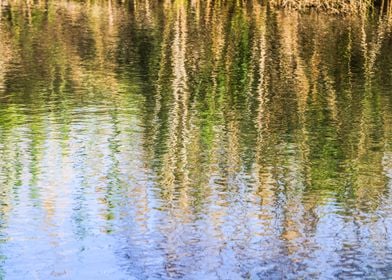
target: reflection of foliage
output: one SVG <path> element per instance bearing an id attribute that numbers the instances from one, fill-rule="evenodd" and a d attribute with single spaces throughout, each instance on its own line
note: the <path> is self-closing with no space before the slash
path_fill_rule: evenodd
<path id="1" fill-rule="evenodd" d="M 334 20 L 327 24 L 320 20 L 308 18 L 305 26 L 301 24 L 302 17 L 298 15 L 291 15 L 291 22 L 287 22 L 287 18 L 279 14 L 269 15 L 268 23 L 261 23 L 247 13 L 247 7 L 232 7 L 228 6 L 227 10 L 233 9 L 228 15 L 221 6 L 221 23 L 225 24 L 222 28 L 230 37 L 216 37 L 206 36 L 202 39 L 213 46 L 219 46 L 218 50 L 219 56 L 213 53 L 216 49 L 206 49 L 205 45 L 189 40 L 188 59 L 195 61 L 196 66 L 187 68 L 187 75 L 191 78 L 188 87 L 190 96 L 188 105 L 191 112 L 189 117 L 181 114 L 176 118 L 189 118 L 194 125 L 187 139 L 176 138 L 176 141 L 193 141 L 186 152 L 189 159 L 192 152 L 191 147 L 195 148 L 198 142 L 203 145 L 203 154 L 207 155 L 213 153 L 214 146 L 222 140 L 227 143 L 226 159 L 230 161 L 221 165 L 235 167 L 231 172 L 237 172 L 243 168 L 249 172 L 254 156 L 251 148 L 258 141 L 253 129 L 262 129 L 263 139 L 269 139 L 268 149 L 274 149 L 274 145 L 287 145 L 287 149 L 296 148 L 292 152 L 302 157 L 304 166 L 295 172 L 304 172 L 301 176 L 306 192 L 315 192 L 326 195 L 334 194 L 340 200 L 349 195 L 347 186 L 353 187 L 349 194 L 360 199 L 365 175 L 358 168 L 358 152 L 361 147 L 360 138 L 354 133 L 361 131 L 360 120 L 362 114 L 366 114 L 366 118 L 372 118 L 373 109 L 367 112 L 363 106 L 361 91 L 361 87 L 352 88 L 353 81 L 362 80 L 362 73 L 357 71 L 367 58 L 358 56 L 363 50 L 356 48 L 362 39 L 355 36 L 361 27 L 356 21 L 348 18 L 344 23 Z M 267 32 L 264 40 L 268 40 L 265 49 L 267 58 L 262 66 L 258 64 L 260 55 L 251 51 L 259 51 L 259 47 L 252 47 L 260 35 L 253 27 L 265 24 Z M 263 75 L 269 86 L 264 88 L 263 99 L 258 102 L 266 103 L 261 117 L 255 114 L 257 110 L 256 98 L 258 91 L 257 81 Z M 217 34 L 212 29 L 217 27 L 206 22 L 203 28 L 189 24 L 189 29 L 193 31 L 192 36 L 198 37 L 199 30 L 207 30 L 206 34 Z M 261 157 L 264 162 L 286 165 L 290 162 L 278 160 L 279 155 L 265 152 Z M 172 112 L 170 103 L 161 103 L 159 115 L 166 115 Z M 201 5 L 199 15 L 218 12 L 213 8 Z M 373 170 L 381 176 L 374 184 L 386 186 L 380 170 Z M 206 164 L 201 166 L 198 175 L 209 171 L 207 159 L 203 159 Z M 162 65 L 167 73 L 174 70 L 166 62 Z M 175 151 L 174 141 L 163 150 Z M 373 154 L 372 158 L 381 167 L 381 158 Z M 167 133 L 161 133 L 156 143 L 160 148 L 161 137 L 166 137 Z M 266 123 L 268 115 L 268 127 L 257 124 L 256 119 Z M 174 178 L 182 176 L 183 169 L 179 169 Z M 319 35 L 315 28 L 322 29 L 325 35 Z M 162 149 L 158 148 L 156 155 L 159 159 Z M 373 38 L 378 41 L 385 31 Z M 374 193 L 374 202 L 376 206 L 378 194 Z M 196 183 L 201 187 L 204 183 L 198 179 Z M 330 60 L 343 57 L 345 61 Z M 168 97 L 166 92 L 159 102 Z M 201 137 L 196 143 L 193 137 Z M 350 174 L 357 169 L 358 175 Z M 378 137 L 378 142 L 382 143 L 383 139 Z M 340 29 L 339 35 L 333 32 Z M 260 74 L 261 66 L 265 71 Z M 335 25 L 339 29 L 330 29 Z M 375 99 L 379 93 L 373 93 Z M 305 27 L 309 30 L 301 32 Z M 340 44 L 337 48 L 332 44 Z M 200 52 L 204 59 L 200 60 Z M 281 176 L 275 173 L 276 178 Z"/>
<path id="2" fill-rule="evenodd" d="M 382 39 L 388 34 L 389 25 L 382 22 L 379 26 L 379 31 L 366 37 L 367 30 L 361 30 L 365 37 L 354 36 L 363 26 L 348 17 L 343 23 L 333 20 L 329 23 L 296 14 L 289 17 L 276 13 L 263 14 L 266 8 L 255 3 L 239 4 L 233 1 L 223 5 L 209 2 L 189 5 L 183 1 L 160 4 L 134 4 L 131 12 L 127 15 L 128 3 L 121 7 L 111 1 L 104 4 L 91 3 L 89 7 L 71 2 L 48 2 L 46 10 L 27 2 L 9 1 L 2 13 L 2 49 L 6 55 L 2 60 L 2 69 L 6 69 L 12 57 L 20 56 L 18 72 L 8 76 L 6 71 L 2 70 L 2 89 L 13 94 L 3 96 L 3 116 L 8 119 L 0 122 L 3 128 L 24 123 L 17 113 L 13 122 L 9 120 L 13 115 L 5 112 L 14 107 L 6 104 L 23 104 L 31 114 L 38 114 L 31 119 L 32 139 L 32 174 L 38 174 L 39 149 L 45 136 L 40 131 L 44 126 L 44 118 L 37 116 L 47 111 L 58 112 L 63 120 L 62 127 L 64 150 L 67 142 L 71 117 L 67 111 L 109 97 L 120 105 L 127 102 L 122 90 L 139 90 L 144 96 L 146 102 L 144 117 L 148 126 L 146 130 L 146 148 L 153 152 L 149 156 L 167 177 L 163 182 L 190 184 L 183 182 L 194 176 L 183 172 L 192 164 L 189 160 L 206 162 L 193 172 L 208 175 L 218 145 L 225 143 L 227 150 L 223 151 L 228 162 L 219 165 L 229 167 L 228 172 L 251 171 L 254 158 L 266 162 L 287 165 L 272 152 L 265 150 L 280 146 L 295 147 L 295 153 L 302 158 L 304 167 L 297 171 L 302 172 L 307 191 L 325 189 L 341 198 L 347 183 L 341 175 L 356 169 L 358 176 L 350 175 L 351 180 L 367 181 L 361 172 L 363 159 L 365 164 L 380 165 L 383 137 L 382 112 L 376 113 L 374 105 L 381 99 L 374 85 L 366 85 L 366 95 L 361 94 L 360 88 L 353 88 L 352 82 L 362 78 L 361 73 L 352 71 L 362 66 L 366 69 L 376 68 L 378 54 L 386 52 Z M 180 49 L 170 51 L 171 46 L 177 35 Z M 200 186 L 207 183 L 207 176 L 194 182 Z M 185 49 L 186 61 L 178 56 L 181 49 Z M 178 75 L 178 85 L 169 82 Z M 352 182 L 348 184 L 361 188 L 361 184 Z M 183 35 L 184 32 L 192 34 L 192 38 Z M 269 138 L 267 146 L 261 142 Z M 359 189 L 351 195 L 363 193 Z M 209 20 L 200 22 L 200 16 Z M 319 36 L 320 30 L 328 35 Z M 364 44 L 368 37 L 373 41 Z M 355 47 L 363 44 L 364 50 Z M 332 30 L 342 30 L 338 35 Z M 376 184 L 384 184 L 380 178 Z M 158 85 L 151 86 L 157 79 Z M 190 10 L 194 12 L 185 17 Z"/>
<path id="3" fill-rule="evenodd" d="M 315 230 L 317 208 L 331 200 L 364 212 L 376 211 L 386 190 L 387 179 L 384 174 L 385 155 L 391 153 L 391 99 L 383 87 L 390 90 L 392 71 L 383 71 L 391 65 L 391 25 L 386 19 L 375 23 L 365 18 L 303 15 L 294 12 L 287 14 L 271 10 L 255 1 L 183 1 L 124 1 L 90 1 L 84 4 L 71 1 L 47 1 L 34 4 L 29 1 L 8 1 L 1 13 L 0 46 L 0 150 L 5 162 L 0 163 L 1 182 L 7 187 L 8 194 L 1 198 L 0 213 L 7 213 L 14 187 L 19 185 L 23 162 L 22 150 L 27 148 L 31 198 L 39 205 L 42 197 L 38 186 L 49 132 L 57 131 L 63 158 L 71 156 L 72 132 L 78 129 L 84 110 L 94 110 L 96 120 L 91 120 L 95 132 L 101 129 L 106 138 L 82 140 L 108 144 L 106 153 L 83 147 L 83 171 L 94 177 L 100 171 L 106 175 L 91 184 L 86 175 L 77 194 L 78 201 L 88 192 L 88 186 L 94 183 L 107 220 L 116 220 L 116 209 L 128 187 L 122 167 L 134 154 L 123 156 L 124 144 L 140 143 L 124 132 L 136 128 L 142 135 L 141 151 L 144 169 L 156 176 L 156 194 L 165 209 L 180 208 L 184 214 L 181 219 L 205 214 L 210 204 L 218 202 L 229 209 L 230 203 L 253 196 L 259 198 L 265 220 L 275 215 L 265 210 L 278 204 L 284 214 L 281 237 L 291 241 L 301 234 L 301 220 L 312 220 L 309 231 Z M 88 202 L 80 202 L 75 218 L 80 222 L 89 217 L 83 209 Z M 96 167 L 86 158 L 89 153 L 106 162 Z M 18 145 L 26 130 L 29 134 L 28 148 Z M 292 209 L 304 209 L 299 213 L 292 214 Z M 87 230 L 78 225 L 81 233 Z M 141 191 L 141 200 L 147 195 Z"/>

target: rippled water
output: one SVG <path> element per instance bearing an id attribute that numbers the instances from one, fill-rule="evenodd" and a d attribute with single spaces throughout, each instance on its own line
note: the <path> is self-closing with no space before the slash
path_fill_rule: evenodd
<path id="1" fill-rule="evenodd" d="M 392 279 L 392 23 L 388 20 L 273 11 L 255 1 L 147 1 L 0 0 L 0 279 L 359 279 Z"/>

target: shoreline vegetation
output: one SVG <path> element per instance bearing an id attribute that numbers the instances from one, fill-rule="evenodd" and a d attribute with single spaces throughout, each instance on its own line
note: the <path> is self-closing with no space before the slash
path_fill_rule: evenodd
<path id="1" fill-rule="evenodd" d="M 231 2 L 241 5 L 255 4 L 268 6 L 273 9 L 284 10 L 288 11 L 293 10 L 301 12 L 309 12 L 311 11 L 330 14 L 340 15 L 359 14 L 363 15 L 370 14 L 375 14 L 392 18 L 392 0 L 223 0 L 213 1 L 209 0 L 208 2 L 218 2 L 213 5 L 227 4 Z M 50 0 L 0 0 L 0 6 L 4 5 L 7 3 L 24 3 L 27 7 L 37 4 L 46 4 L 50 2 Z M 97 2 L 104 2 L 106 1 L 112 3 L 116 2 L 119 4 L 127 4 L 130 6 L 138 6 L 141 2 L 145 2 L 149 0 L 120 0 L 116 1 L 110 0 L 85 0 L 84 3 L 89 4 Z M 198 0 L 165 0 L 164 2 L 171 2 L 176 3 L 180 2 L 183 4 L 187 2 L 198 2 Z"/>
<path id="2" fill-rule="evenodd" d="M 307 11 L 312 10 L 320 12 L 325 12 L 335 14 L 355 14 L 359 13 L 364 14 L 371 12 L 376 11 L 381 14 L 390 17 L 392 12 L 392 0 L 270 0 L 269 5 L 275 8 L 296 10 L 301 11 Z"/>
<path id="3" fill-rule="evenodd" d="M 231 2 L 241 6 L 250 4 L 251 5 L 255 4 L 269 7 L 273 9 L 287 11 L 310 12 L 315 12 L 338 15 L 351 15 L 355 14 L 366 15 L 378 15 L 382 17 L 392 18 L 392 0 L 223 0 L 213 1 L 209 0 L 208 2 L 218 2 L 212 5 L 227 4 Z M 36 4 L 42 4 L 46 5 L 51 0 L 0 0 L 0 6 L 1 6 L 11 3 L 25 4 L 28 8 Z M 106 1 L 112 3 L 116 2 L 119 4 L 127 4 L 130 6 L 135 6 L 140 5 L 141 2 L 145 2 L 149 0 L 120 0 L 116 1 L 112 0 L 85 0 L 84 3 L 89 4 Z M 198 2 L 198 0 L 165 0 L 164 2 L 182 3 L 191 2 L 191 3 Z"/>

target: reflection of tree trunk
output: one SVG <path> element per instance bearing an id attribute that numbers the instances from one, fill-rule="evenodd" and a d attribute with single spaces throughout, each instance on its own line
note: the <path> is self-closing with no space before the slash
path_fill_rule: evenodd
<path id="1" fill-rule="evenodd" d="M 177 266 L 179 255 L 178 251 L 179 249 L 175 225 L 178 219 L 185 223 L 188 216 L 189 207 L 188 194 L 189 181 L 188 172 L 188 155 L 189 129 L 188 125 L 189 119 L 189 114 L 188 110 L 189 102 L 188 75 L 185 67 L 187 51 L 187 25 L 186 4 L 181 0 L 173 2 L 171 9 L 175 9 L 174 14 L 175 18 L 173 22 L 174 26 L 174 36 L 171 48 L 173 81 L 170 89 L 173 97 L 168 119 L 168 138 L 166 144 L 166 150 L 162 162 L 162 178 L 161 183 L 163 190 L 164 199 L 170 213 L 168 226 L 161 228 L 165 237 L 165 269 L 170 278 L 182 275 L 181 268 Z M 181 211 L 180 215 L 176 215 L 176 207 L 173 207 L 175 202 L 179 202 Z"/>
<path id="2" fill-rule="evenodd" d="M 0 23 L 0 54 L 1 52 L 0 59 L 0 94 L 3 92 L 4 88 L 5 77 L 8 63 L 13 60 L 13 52 L 11 48 L 11 44 L 10 40 L 6 37 L 5 30 L 3 33 L 1 22 Z M 0 100 L 4 97 L 0 95 Z M 0 15 L 0 20 L 1 18 L 1 13 Z"/>
<path id="3" fill-rule="evenodd" d="M 172 107 L 169 113 L 169 127 L 167 149 L 168 149 L 164 156 L 163 163 L 163 184 L 168 200 L 172 201 L 175 189 L 176 169 L 184 171 L 183 166 L 187 161 L 186 150 L 186 146 L 188 134 L 188 110 L 189 94 L 187 86 L 187 75 L 185 67 L 185 62 L 187 33 L 185 4 L 180 3 L 176 3 L 176 19 L 174 22 L 174 40 L 172 46 L 173 74 L 174 78 L 172 83 L 173 103 Z M 187 184 L 189 179 L 187 173 L 183 174 L 184 183 Z M 179 153 L 182 158 L 177 158 Z"/>
<path id="4" fill-rule="evenodd" d="M 151 137 L 147 137 L 145 138 L 148 142 L 146 146 L 150 146 L 153 145 L 153 142 L 158 140 L 159 136 L 160 128 L 164 120 L 160 119 L 159 115 L 162 109 L 163 95 L 166 71 L 168 72 L 167 64 L 169 63 L 170 59 L 167 54 L 167 49 L 169 48 L 170 42 L 171 29 L 173 14 L 172 9 L 168 8 L 165 8 L 165 14 L 166 16 L 163 31 L 162 41 L 160 45 L 160 59 L 158 69 L 157 79 L 155 88 L 156 92 L 154 99 L 154 106 L 152 115 L 151 133 Z M 151 159 L 155 158 L 155 154 L 151 154 Z M 153 151 L 149 149 L 148 151 Z"/>
<path id="5" fill-rule="evenodd" d="M 283 55 L 282 60 L 283 60 L 284 76 L 290 79 L 289 83 L 294 89 L 296 96 L 298 109 L 297 110 L 299 119 L 298 119 L 300 128 L 298 137 L 299 143 L 299 151 L 301 155 L 302 171 L 306 178 L 307 168 L 307 163 L 309 159 L 309 146 L 308 131 L 306 127 L 307 118 L 306 113 L 308 97 L 311 90 L 311 86 L 313 83 L 314 90 L 317 82 L 319 71 L 319 65 L 314 65 L 317 63 L 317 49 L 312 59 L 316 60 L 311 63 L 312 67 L 311 74 L 309 80 L 305 72 L 306 65 L 300 54 L 301 48 L 299 41 L 299 34 L 300 36 L 299 26 L 301 18 L 299 13 L 293 12 L 290 17 L 279 13 L 278 22 L 280 28 L 282 52 Z"/>
<path id="6" fill-rule="evenodd" d="M 29 24 L 30 26 L 32 23 L 32 3 L 31 1 L 33 0 L 26 0 L 27 16 Z"/>
<path id="7" fill-rule="evenodd" d="M 271 110 L 268 102 L 269 95 L 267 61 L 268 54 L 267 51 L 267 25 L 268 21 L 266 8 L 256 5 L 254 8 L 254 15 L 257 27 L 254 40 L 255 44 L 253 49 L 255 53 L 253 54 L 254 64 L 258 65 L 258 73 L 259 79 L 257 87 L 257 100 L 258 104 L 256 125 L 257 127 L 257 139 L 255 151 L 255 174 L 257 177 L 257 193 L 261 200 L 261 207 L 260 218 L 263 222 L 263 227 L 265 231 L 272 230 L 275 215 L 274 210 L 274 206 L 276 202 L 276 194 L 275 181 L 273 167 L 269 160 L 268 146 L 273 142 L 271 132 L 269 127 Z M 264 232 L 263 234 L 267 235 L 274 234 L 273 232 Z"/>

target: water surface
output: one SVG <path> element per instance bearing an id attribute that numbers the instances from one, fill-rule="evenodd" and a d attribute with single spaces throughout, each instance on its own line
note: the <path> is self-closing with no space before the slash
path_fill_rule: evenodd
<path id="1" fill-rule="evenodd" d="M 132 1 L 0 0 L 0 278 L 9 279 L 392 279 L 392 22 L 383 19 L 274 11 L 254 1 Z"/>

